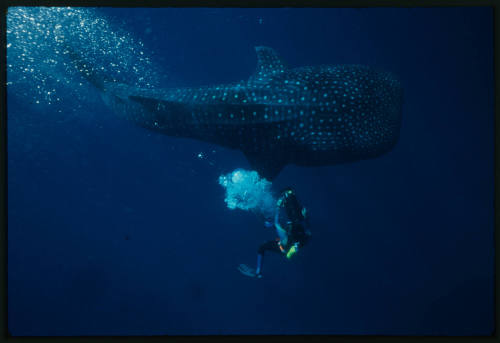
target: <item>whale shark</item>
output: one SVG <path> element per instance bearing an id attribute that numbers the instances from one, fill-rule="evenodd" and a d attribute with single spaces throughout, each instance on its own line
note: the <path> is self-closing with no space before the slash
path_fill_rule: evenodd
<path id="1" fill-rule="evenodd" d="M 273 180 L 288 163 L 303 166 L 324 166 L 357 161 L 377 157 L 391 150 L 398 141 L 401 123 L 403 91 L 399 80 L 394 74 L 362 65 L 330 65 L 289 68 L 274 49 L 258 45 L 255 49 L 257 57 L 256 71 L 247 80 L 228 84 L 186 88 L 151 89 L 139 88 L 112 80 L 108 80 L 70 48 L 67 52 L 80 72 L 101 91 L 102 98 L 106 104 L 122 117 L 140 126 L 169 136 L 195 139 L 242 151 L 253 169 L 269 180 Z"/>

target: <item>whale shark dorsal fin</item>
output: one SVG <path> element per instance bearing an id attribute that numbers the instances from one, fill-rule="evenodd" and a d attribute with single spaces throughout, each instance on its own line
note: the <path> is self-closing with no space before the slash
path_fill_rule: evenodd
<path id="1" fill-rule="evenodd" d="M 257 67 L 255 73 L 250 77 L 249 82 L 254 83 L 261 84 L 265 84 L 269 82 L 272 78 L 285 72 L 286 66 L 280 58 L 274 49 L 268 47 L 260 46 L 255 47 L 257 58 Z"/>

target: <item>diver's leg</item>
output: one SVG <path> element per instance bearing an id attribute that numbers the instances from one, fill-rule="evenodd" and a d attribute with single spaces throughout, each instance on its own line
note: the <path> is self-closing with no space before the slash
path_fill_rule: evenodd
<path id="1" fill-rule="evenodd" d="M 278 253 L 282 252 L 281 251 L 277 240 L 271 240 L 264 243 L 260 246 L 258 250 L 258 254 L 264 255 L 265 251 L 269 251 Z"/>
<path id="2" fill-rule="evenodd" d="M 278 245 L 277 241 L 273 240 L 264 243 L 259 247 L 257 257 L 257 261 L 256 274 L 262 274 L 263 259 L 265 251 L 269 251 L 279 253 L 281 252 Z"/>
<path id="3" fill-rule="evenodd" d="M 261 274 L 262 266 L 263 256 L 264 255 L 259 253 L 258 255 L 257 253 L 257 261 L 256 274 Z"/>
<path id="4" fill-rule="evenodd" d="M 262 276 L 262 272 L 263 258 L 265 251 L 271 251 L 279 253 L 281 252 L 277 241 L 268 241 L 261 245 L 258 250 L 257 259 L 257 265 L 256 270 L 244 264 L 240 264 L 237 269 L 243 274 L 250 277 L 254 277 L 261 278 Z"/>

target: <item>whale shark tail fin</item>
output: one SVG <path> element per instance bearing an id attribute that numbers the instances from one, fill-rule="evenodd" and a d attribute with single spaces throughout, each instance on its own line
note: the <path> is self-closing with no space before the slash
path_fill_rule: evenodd
<path id="1" fill-rule="evenodd" d="M 285 64 L 281 59 L 275 50 L 271 48 L 262 46 L 255 47 L 257 58 L 257 67 L 253 75 L 249 79 L 249 83 L 258 84 L 266 84 L 272 80 L 275 77 L 285 72 L 287 68 Z"/>
<path id="2" fill-rule="evenodd" d="M 257 171 L 261 177 L 263 177 L 270 181 L 271 181 L 279 174 L 286 164 L 286 160 L 281 156 L 283 155 L 278 153 L 274 154 L 273 153 L 265 154 L 260 153 L 244 152 L 245 155 L 250 164 L 252 169 Z"/>
<path id="3" fill-rule="evenodd" d="M 88 81 L 95 87 L 101 91 L 105 91 L 106 83 L 119 83 L 120 81 L 113 78 L 106 77 L 103 73 L 96 69 L 94 65 L 89 61 L 81 54 L 76 51 L 72 46 L 66 43 L 64 47 L 64 53 L 68 56 L 75 67 L 87 81 Z"/>
<path id="4" fill-rule="evenodd" d="M 65 44 L 64 52 L 70 59 L 73 63 L 76 69 L 80 72 L 82 76 L 86 79 L 93 85 L 100 90 L 104 90 L 104 79 L 98 76 L 93 67 L 83 58 L 81 54 L 77 53 L 70 44 Z"/>

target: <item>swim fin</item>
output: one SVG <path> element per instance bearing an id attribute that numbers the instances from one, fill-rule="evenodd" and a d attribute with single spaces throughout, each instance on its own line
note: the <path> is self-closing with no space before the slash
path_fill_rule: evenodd
<path id="1" fill-rule="evenodd" d="M 238 270 L 244 275 L 251 277 L 261 278 L 262 276 L 261 274 L 257 274 L 255 270 L 255 269 L 252 268 L 244 264 L 240 264 L 238 267 Z"/>

